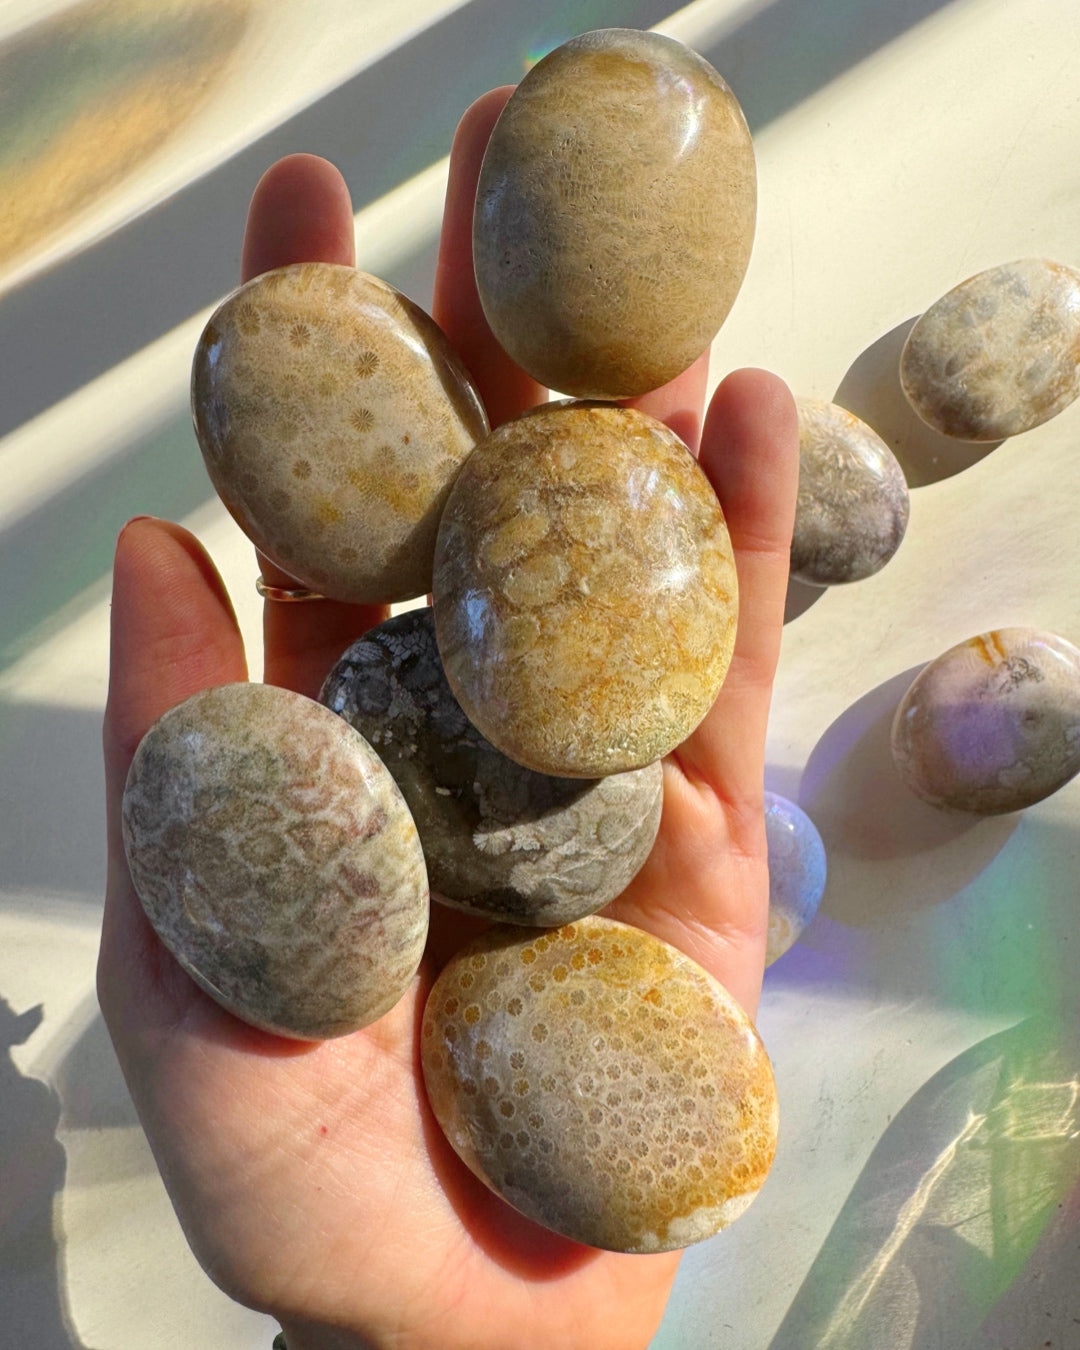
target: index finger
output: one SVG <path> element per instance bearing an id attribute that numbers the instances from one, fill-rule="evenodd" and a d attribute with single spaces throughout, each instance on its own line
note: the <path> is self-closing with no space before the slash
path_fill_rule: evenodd
<path id="1" fill-rule="evenodd" d="M 458 124 L 451 151 L 446 199 L 434 285 L 433 316 L 467 366 L 478 387 L 493 428 L 544 401 L 548 391 L 516 365 L 496 341 L 484 315 L 475 280 L 472 247 L 473 209 L 483 156 L 493 128 L 515 87 L 503 86 L 478 98 L 467 110 Z"/>
<path id="2" fill-rule="evenodd" d="M 249 207 L 242 257 L 242 281 L 266 271 L 296 262 L 322 262 L 355 265 L 355 230 L 350 192 L 337 167 L 313 154 L 295 154 L 278 161 L 265 173 L 256 188 Z M 264 604 L 264 678 L 267 683 L 284 686 L 315 698 L 327 671 L 356 637 L 388 616 L 387 606 L 357 605 L 322 599 L 295 603 L 267 600 Z M 291 588 L 296 581 L 261 554 L 257 555 L 263 579 L 273 586 Z"/>

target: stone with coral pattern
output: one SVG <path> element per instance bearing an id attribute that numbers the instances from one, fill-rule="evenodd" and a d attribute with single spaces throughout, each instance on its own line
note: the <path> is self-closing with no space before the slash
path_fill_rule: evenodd
<path id="1" fill-rule="evenodd" d="M 432 559 L 439 516 L 458 468 L 487 429 L 487 419 L 471 379 L 440 329 L 419 307 L 385 283 L 356 269 L 325 263 L 299 263 L 260 275 L 233 293 L 211 316 L 197 345 L 192 372 L 192 404 L 197 437 L 214 487 L 240 526 L 269 559 L 305 586 L 342 601 L 380 603 L 411 599 L 430 590 Z"/>
<path id="2" fill-rule="evenodd" d="M 916 412 L 931 428 L 956 439 L 989 443 L 1027 431 L 1060 413 L 1080 395 L 1080 272 L 1057 262 L 1035 258 L 999 265 L 968 278 L 934 303 L 913 326 L 902 351 L 900 371 L 902 389 Z"/>
<path id="3" fill-rule="evenodd" d="M 737 583 L 731 542 L 720 506 L 703 471 L 673 431 L 644 413 L 600 403 L 548 404 L 501 426 L 476 448 L 455 483 L 441 523 L 436 553 L 433 601 L 438 645 L 449 684 L 470 721 L 505 755 L 538 772 L 567 777 L 599 777 L 649 764 L 674 748 L 701 722 L 720 689 L 732 655 L 737 615 Z"/>
<path id="4" fill-rule="evenodd" d="M 142 739 L 132 762 L 123 798 L 123 837 L 133 885 L 157 934 L 192 978 L 223 1007 L 256 1027 L 283 1036 L 316 1041 L 349 1033 L 376 1020 L 399 1000 L 416 972 L 427 936 L 429 901 L 424 861 L 412 817 L 391 777 L 362 737 L 322 705 L 288 690 L 251 682 L 205 689 L 166 713 Z"/>
<path id="5" fill-rule="evenodd" d="M 479 295 L 495 336 L 518 364 L 546 386 L 575 397 L 615 398 L 643 393 L 672 379 L 704 351 L 727 315 L 741 284 L 749 260 L 756 212 L 756 171 L 751 137 L 737 99 L 716 70 L 691 49 L 663 34 L 608 28 L 580 35 L 550 53 L 524 77 L 498 120 L 483 161 L 474 216 L 473 250 Z"/>
<path id="6" fill-rule="evenodd" d="M 528 1217 L 575 1241 L 610 1250 L 641 1253 L 671 1250 L 710 1237 L 744 1212 L 760 1190 L 774 1158 L 778 1124 L 777 1093 L 769 1058 L 749 1018 L 725 989 L 690 958 L 647 932 L 597 916 L 538 936 L 498 927 L 457 954 L 442 971 L 429 996 L 423 1018 L 420 1056 L 432 1110 L 461 1160 L 491 1189 Z"/>

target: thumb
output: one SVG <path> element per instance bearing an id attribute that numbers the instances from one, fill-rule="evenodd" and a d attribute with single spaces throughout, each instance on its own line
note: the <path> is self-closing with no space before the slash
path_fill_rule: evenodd
<path id="1" fill-rule="evenodd" d="M 158 944 L 130 885 L 120 830 L 121 798 L 131 760 L 142 736 L 164 712 L 205 687 L 247 679 L 242 640 L 228 595 L 213 564 L 194 536 L 177 525 L 144 517 L 129 522 L 119 535 L 114 562 L 109 687 L 103 730 L 108 838 L 108 880 L 99 963 L 99 997 L 108 1021 L 114 1026 L 125 1015 L 117 1000 L 142 1001 L 152 990 L 139 981 L 157 967 Z M 163 984 L 154 980 L 154 991 L 161 995 Z"/>

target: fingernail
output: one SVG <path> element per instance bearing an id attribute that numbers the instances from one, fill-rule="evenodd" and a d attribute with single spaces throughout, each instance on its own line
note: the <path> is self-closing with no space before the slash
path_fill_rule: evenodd
<path id="1" fill-rule="evenodd" d="M 119 531 L 117 538 L 119 543 L 119 540 L 131 525 L 140 521 L 153 520 L 159 519 L 151 514 L 140 514 L 132 517 L 126 521 Z"/>

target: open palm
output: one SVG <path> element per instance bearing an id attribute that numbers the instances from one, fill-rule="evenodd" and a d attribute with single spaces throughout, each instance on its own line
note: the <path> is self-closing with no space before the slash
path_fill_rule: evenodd
<path id="1" fill-rule="evenodd" d="M 175 524 L 141 518 L 121 534 L 115 561 L 110 690 L 105 726 L 110 869 L 99 968 L 100 1000 L 125 1076 L 187 1238 L 209 1275 L 230 1295 L 281 1320 L 290 1350 L 380 1346 L 461 1350 L 645 1346 L 661 1320 L 678 1254 L 641 1257 L 598 1252 L 548 1233 L 495 1198 L 453 1155 L 427 1107 L 419 1066 L 418 1031 L 425 995 L 442 962 L 475 930 L 476 920 L 437 907 L 423 967 L 397 1008 L 363 1031 L 317 1046 L 283 1041 L 237 1022 L 195 986 L 156 939 L 131 886 L 119 834 L 119 804 L 130 758 L 145 731 L 164 711 L 203 687 L 247 678 L 242 643 L 229 600 L 210 561 L 192 536 Z M 781 629 L 797 474 L 795 409 L 784 385 L 761 371 L 740 371 L 723 381 L 704 415 L 705 359 L 675 381 L 634 403 L 666 421 L 696 450 L 723 506 L 736 552 L 741 603 L 735 655 L 723 690 L 703 724 L 665 763 L 663 819 L 657 843 L 643 871 L 607 912 L 676 944 L 720 979 L 753 1015 L 763 972 L 768 893 L 762 800 L 765 727 Z M 509 89 L 483 97 L 466 113 L 455 141 L 436 286 L 435 315 L 474 373 L 495 425 L 546 396 L 499 350 L 484 323 L 473 283 L 469 246 L 472 197 L 484 145 Z M 352 206 L 340 176 L 325 160 L 293 155 L 267 172 L 251 204 L 244 254 L 245 276 L 298 260 L 354 263 Z M 293 605 L 267 603 L 264 679 L 314 695 L 331 664 L 384 610 L 320 601 Z M 267 581 L 290 582 L 260 558 Z"/>

